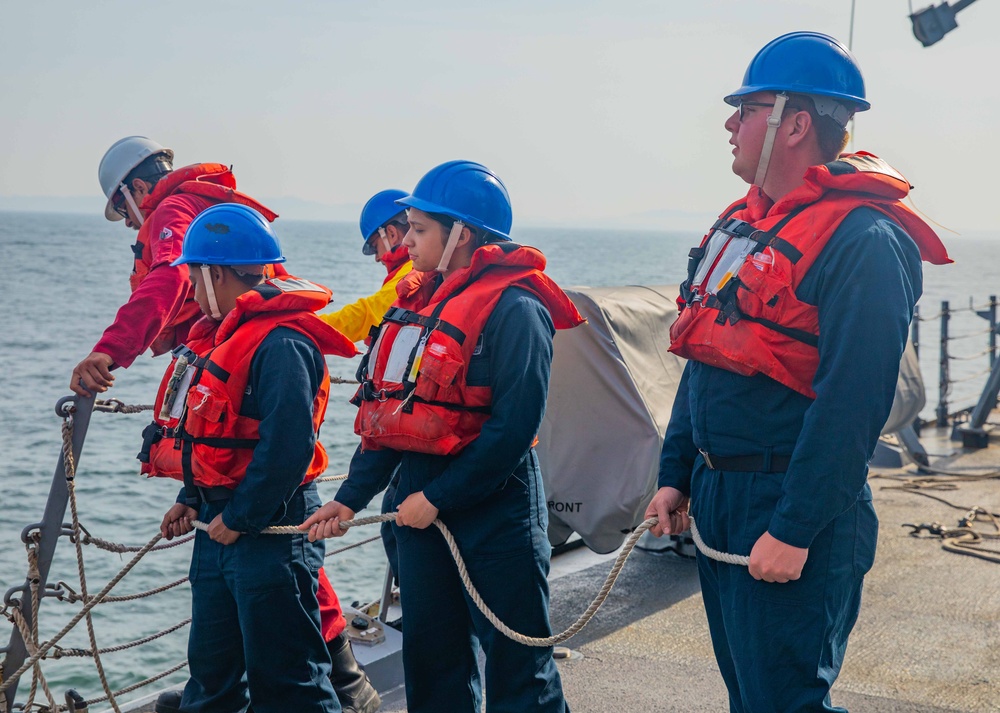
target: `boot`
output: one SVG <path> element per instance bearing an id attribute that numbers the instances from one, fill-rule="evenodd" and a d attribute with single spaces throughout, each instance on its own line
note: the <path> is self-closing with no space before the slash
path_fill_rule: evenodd
<path id="1" fill-rule="evenodd" d="M 365 672 L 359 667 L 353 653 L 347 633 L 344 631 L 326 644 L 332 659 L 332 669 L 330 678 L 344 713 L 373 713 L 381 706 L 381 699 Z"/>
<path id="2" fill-rule="evenodd" d="M 155 713 L 182 713 L 180 706 L 182 695 L 182 691 L 178 690 L 172 690 L 160 694 L 157 699 L 154 708 Z"/>

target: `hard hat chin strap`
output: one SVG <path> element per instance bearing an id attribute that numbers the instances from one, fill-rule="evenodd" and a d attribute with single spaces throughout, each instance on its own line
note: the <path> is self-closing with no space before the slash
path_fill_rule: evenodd
<path id="1" fill-rule="evenodd" d="M 207 297 L 211 311 L 211 317 L 217 321 L 221 320 L 223 316 L 219 307 L 212 282 L 211 270 L 209 265 L 203 264 L 200 267 Z"/>
<path id="2" fill-rule="evenodd" d="M 392 246 L 387 236 L 386 231 L 384 227 L 379 227 L 378 232 L 381 240 L 383 244 L 384 249 L 387 254 L 393 250 Z"/>
<path id="3" fill-rule="evenodd" d="M 767 173 L 777 130 L 781 123 L 783 110 L 788 99 L 787 94 L 780 93 L 775 96 L 774 106 L 771 113 L 767 118 L 767 130 L 762 147 L 756 175 L 753 184 L 762 187 Z"/>
<path id="4" fill-rule="evenodd" d="M 446 272 L 448 268 L 465 224 L 461 221 L 456 221 L 452 227 L 439 264 L 436 269 L 439 272 Z"/>
<path id="5" fill-rule="evenodd" d="M 119 186 L 119 190 L 123 195 L 125 200 L 131 209 L 140 227 L 144 224 L 144 218 L 133 198 L 131 192 L 127 187 L 123 181 Z"/>

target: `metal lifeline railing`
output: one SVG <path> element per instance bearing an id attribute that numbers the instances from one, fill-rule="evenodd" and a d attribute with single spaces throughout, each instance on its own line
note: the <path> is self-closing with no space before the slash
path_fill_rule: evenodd
<path id="1" fill-rule="evenodd" d="M 101 657 L 150 643 L 189 626 L 190 618 L 139 639 L 104 647 L 98 645 L 90 612 L 96 605 L 131 601 L 156 595 L 187 583 L 189 578 L 184 577 L 149 590 L 125 595 L 109 595 L 110 590 L 148 553 L 166 550 L 191 542 L 193 535 L 167 543 L 158 544 L 159 534 L 144 546 L 125 545 L 96 537 L 80 522 L 76 504 L 75 485 L 78 463 L 93 411 L 132 414 L 150 410 L 153 406 L 130 406 L 116 399 L 101 401 L 94 398 L 66 397 L 57 402 L 56 412 L 62 419 L 62 447 L 42 519 L 25 527 L 20 535 L 26 549 L 28 572 L 24 583 L 9 589 L 0 604 L 0 613 L 14 625 L 8 645 L 0 650 L 0 713 L 37 710 L 49 713 L 83 711 L 92 705 L 107 701 L 116 713 L 121 713 L 116 698 L 160 680 L 186 666 L 186 660 L 132 685 L 113 691 L 104 669 Z M 65 704 L 58 703 L 41 667 L 42 661 L 79 657 L 93 658 L 104 692 L 103 696 L 85 699 L 72 689 L 65 693 Z M 133 558 L 96 594 L 89 594 L 83 554 L 85 545 L 117 554 L 134 553 Z M 59 633 L 44 642 L 39 639 L 38 613 L 43 599 L 84 605 Z M 60 579 L 54 585 L 48 582 L 57 542 L 67 536 L 75 546 L 79 583 L 74 586 Z M 89 648 L 60 647 L 58 642 L 82 620 L 86 620 L 90 644 Z M 31 684 L 25 703 L 14 703 L 19 680 L 30 668 Z M 381 539 L 376 536 L 327 553 L 328 557 Z M 345 479 L 346 475 L 319 477 L 317 483 Z M 63 522 L 68 508 L 71 513 L 71 523 Z M 332 383 L 352 383 L 334 376 Z M 40 690 L 45 703 L 35 702 Z"/>
<path id="2" fill-rule="evenodd" d="M 971 413 L 970 422 L 980 421 L 975 427 L 981 427 L 985 421 L 984 415 L 996 405 L 996 390 L 991 388 L 992 383 L 1000 379 L 1000 373 L 997 369 L 998 300 L 996 295 L 991 295 L 985 304 L 975 306 L 971 299 L 967 307 L 952 307 L 950 301 L 942 301 L 940 312 L 930 316 L 922 316 L 917 306 L 911 325 L 911 340 L 919 357 L 921 345 L 921 323 L 940 321 L 938 348 L 938 398 L 935 410 L 935 426 L 945 427 Z M 988 326 L 958 334 L 954 334 L 953 319 L 967 312 L 986 321 Z M 987 336 L 985 348 L 978 351 L 953 353 L 952 343 L 983 336 Z M 971 363 L 978 360 L 985 361 L 983 369 L 957 377 L 952 376 L 954 362 Z M 953 385 L 975 382 L 985 385 L 961 399 L 955 397 Z M 961 404 L 976 398 L 976 406 L 962 405 L 955 409 L 956 402 Z"/>

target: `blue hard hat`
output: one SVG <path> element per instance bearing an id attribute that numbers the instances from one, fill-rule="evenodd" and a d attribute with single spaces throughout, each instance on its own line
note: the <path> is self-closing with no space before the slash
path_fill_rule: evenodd
<path id="1" fill-rule="evenodd" d="M 487 231 L 505 240 L 510 240 L 509 233 L 512 223 L 512 209 L 508 193 L 503 183 L 491 170 L 480 164 L 468 161 L 450 161 L 431 169 L 418 183 L 411 195 L 396 201 L 400 205 L 413 208 L 429 213 L 443 214 L 467 224 Z"/>
<path id="2" fill-rule="evenodd" d="M 726 103 L 737 107 L 741 96 L 761 91 L 790 92 L 834 99 L 851 111 L 864 111 L 871 107 L 866 99 L 863 75 L 856 59 L 844 44 L 831 36 L 816 32 L 801 31 L 785 34 L 771 41 L 758 52 L 750 63 L 744 76 L 742 86 L 724 99 Z M 817 104 L 821 114 L 827 113 Z"/>
<path id="3" fill-rule="evenodd" d="M 370 198 L 363 208 L 360 217 L 360 230 L 365 242 L 363 249 L 364 254 L 368 255 L 375 254 L 374 248 L 369 247 L 368 242 L 378 230 L 404 210 L 396 201 L 409 195 L 404 191 L 395 189 L 382 190 Z"/>
<path id="4" fill-rule="evenodd" d="M 248 265 L 282 263 L 286 260 L 282 253 L 279 241 L 267 220 L 257 211 L 245 205 L 233 203 L 223 203 L 208 208 L 197 215 L 185 233 L 181 256 L 170 264 L 174 266 L 190 263 L 198 263 L 212 265 Z"/>

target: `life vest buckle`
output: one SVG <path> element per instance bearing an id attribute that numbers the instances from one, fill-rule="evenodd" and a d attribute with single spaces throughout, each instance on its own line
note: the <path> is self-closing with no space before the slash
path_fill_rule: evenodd
<path id="1" fill-rule="evenodd" d="M 370 380 L 362 381 L 360 392 L 360 398 L 364 401 L 377 401 L 384 403 L 389 400 L 391 394 L 384 388 L 375 391 L 373 382 Z"/>

